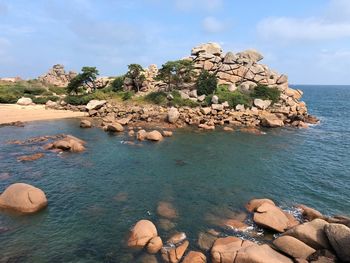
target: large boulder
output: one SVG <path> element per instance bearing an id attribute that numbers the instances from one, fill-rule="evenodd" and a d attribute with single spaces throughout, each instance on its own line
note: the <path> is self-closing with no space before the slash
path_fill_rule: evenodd
<path id="1" fill-rule="evenodd" d="M 339 258 L 340 259 L 345 262 L 350 262 L 350 228 L 344 225 L 340 224 L 328 224 L 327 226 L 326 224 L 324 230 L 329 241 L 332 247 L 336 253 Z"/>
<path id="2" fill-rule="evenodd" d="M 33 102 L 31 98 L 21 97 L 23 98 L 18 99 L 17 104 L 23 106 L 27 106 L 33 104 Z"/>
<path id="3" fill-rule="evenodd" d="M 91 102 L 90 100 L 86 106 L 86 109 L 90 111 L 91 110 L 96 110 L 100 108 L 105 104 L 108 102 L 105 100 L 91 100 Z"/>
<path id="4" fill-rule="evenodd" d="M 214 55 L 221 55 L 222 51 L 222 49 L 220 45 L 219 44 L 210 42 L 211 43 L 202 44 L 193 48 L 191 52 L 191 55 L 197 56 L 198 55 L 201 53 L 204 53 Z"/>
<path id="5" fill-rule="evenodd" d="M 16 183 L 9 186 L 0 196 L 0 208 L 10 209 L 18 211 L 24 213 L 34 213 L 47 206 L 47 199 L 45 193 L 40 189 L 25 183 Z"/>
<path id="6" fill-rule="evenodd" d="M 276 206 L 266 202 L 257 208 L 253 218 L 254 222 L 258 225 L 262 227 L 266 228 L 279 232 L 283 232 L 288 228 L 289 224 L 289 220 L 282 210 Z"/>
<path id="7" fill-rule="evenodd" d="M 180 115 L 179 110 L 178 112 L 177 108 L 173 107 L 169 109 L 168 113 L 167 118 L 170 124 L 171 123 L 176 123 L 176 122 L 178 119 Z"/>
<path id="8" fill-rule="evenodd" d="M 71 71 L 67 72 L 65 71 L 64 66 L 60 64 L 56 64 L 45 74 L 39 77 L 38 76 L 38 80 L 47 84 L 53 85 L 61 87 L 66 87 L 69 83 L 77 74 L 77 73 Z"/>
<path id="9" fill-rule="evenodd" d="M 249 60 L 253 62 L 258 62 L 264 58 L 258 51 L 253 49 L 249 49 L 242 52 L 240 52 L 236 55 L 241 59 L 245 59 Z"/>
<path id="10" fill-rule="evenodd" d="M 324 220 L 320 219 L 316 219 L 314 220 L 297 226 L 289 230 L 282 235 L 286 235 L 294 237 L 298 239 L 313 248 L 317 250 L 320 249 L 327 249 L 331 248 L 324 230 L 325 226 L 329 223 Z"/>
<path id="11" fill-rule="evenodd" d="M 51 149 L 58 149 L 64 151 L 77 152 L 81 152 L 85 151 L 85 146 L 86 142 L 71 135 L 66 135 L 64 138 L 54 142 L 48 147 L 46 148 Z"/>
<path id="12" fill-rule="evenodd" d="M 262 117 L 261 124 L 266 127 L 273 128 L 280 127 L 284 126 L 284 124 L 283 120 L 279 119 L 275 114 L 264 114 Z"/>
<path id="13" fill-rule="evenodd" d="M 147 245 L 147 252 L 151 254 L 155 254 L 162 248 L 163 244 L 162 240 L 158 235 L 157 237 L 153 237 L 149 242 Z"/>
<path id="14" fill-rule="evenodd" d="M 279 250 L 284 253 L 294 258 L 306 259 L 312 254 L 316 252 L 316 250 L 297 239 L 291 236 L 281 236 L 274 240 L 273 242 L 274 246 Z"/>
<path id="15" fill-rule="evenodd" d="M 266 198 L 262 199 L 253 199 L 248 202 L 245 207 L 246 207 L 246 208 L 249 212 L 253 212 L 260 206 L 264 203 L 270 203 L 271 205 L 275 205 L 275 204 L 272 200 L 268 199 L 264 199 Z"/>
<path id="16" fill-rule="evenodd" d="M 215 263 L 230 263 L 234 262 L 238 251 L 243 247 L 250 245 L 254 244 L 253 243 L 249 241 L 243 241 L 243 240 L 236 237 L 233 237 L 229 236 L 231 237 L 220 238 L 216 240 L 211 250 L 212 262 Z"/>
<path id="17" fill-rule="evenodd" d="M 157 230 L 155 226 L 151 221 L 147 220 L 139 220 L 131 230 L 130 233 L 128 241 L 128 247 L 139 249 L 145 247 L 148 242 L 153 238 L 158 236 Z"/>
<path id="18" fill-rule="evenodd" d="M 190 251 L 186 256 L 182 262 L 183 263 L 205 263 L 207 262 L 206 257 L 203 253 L 195 251 Z"/>
<path id="19" fill-rule="evenodd" d="M 152 141 L 159 141 L 163 140 L 163 138 L 162 134 L 158 131 L 154 130 L 155 131 L 148 132 L 146 136 L 146 139 Z"/>
<path id="20" fill-rule="evenodd" d="M 297 207 L 300 211 L 301 209 L 302 214 L 307 220 L 311 221 L 315 219 L 323 219 L 324 217 L 321 212 L 318 211 L 312 208 L 305 205 L 298 205 Z"/>
<path id="21" fill-rule="evenodd" d="M 293 261 L 289 258 L 279 253 L 273 249 L 269 246 L 265 244 L 265 245 L 258 246 L 260 245 L 254 245 L 248 246 L 239 250 L 237 254 L 236 258 L 234 262 L 237 263 L 293 263 Z"/>
<path id="22" fill-rule="evenodd" d="M 106 131 L 111 132 L 122 132 L 124 131 L 124 127 L 119 123 L 117 122 L 113 122 L 115 123 L 108 124 L 106 128 Z"/>
<path id="23" fill-rule="evenodd" d="M 271 105 L 272 101 L 270 100 L 254 99 L 254 105 L 258 108 L 264 110 L 266 109 Z"/>
<path id="24" fill-rule="evenodd" d="M 88 120 L 81 120 L 80 125 L 81 128 L 91 128 L 92 127 L 92 123 Z"/>

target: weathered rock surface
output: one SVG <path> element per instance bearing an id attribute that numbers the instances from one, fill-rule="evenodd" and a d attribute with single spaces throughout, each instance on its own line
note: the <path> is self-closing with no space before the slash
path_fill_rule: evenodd
<path id="1" fill-rule="evenodd" d="M 162 248 L 163 244 L 163 243 L 160 237 L 158 235 L 157 237 L 153 237 L 149 242 L 147 245 L 147 252 L 151 254 L 155 254 Z"/>
<path id="2" fill-rule="evenodd" d="M 276 206 L 265 202 L 257 208 L 253 218 L 254 222 L 260 226 L 274 230 L 280 232 L 284 232 L 288 227 L 289 220 L 282 210 Z"/>
<path id="3" fill-rule="evenodd" d="M 272 101 L 270 100 L 254 99 L 254 105 L 260 109 L 264 110 L 268 108 L 271 105 Z"/>
<path id="4" fill-rule="evenodd" d="M 58 140 L 46 146 L 46 149 L 58 149 L 64 151 L 76 152 L 76 153 L 85 151 L 85 148 L 86 142 L 71 135 L 67 135 L 62 139 Z"/>
<path id="5" fill-rule="evenodd" d="M 163 138 L 162 134 L 158 131 L 154 130 L 155 131 L 148 132 L 146 135 L 146 139 L 152 141 L 159 141 L 163 140 Z"/>
<path id="6" fill-rule="evenodd" d="M 316 219 L 314 220 L 297 226 L 289 230 L 282 235 L 286 235 L 294 237 L 298 239 L 313 248 L 317 250 L 320 249 L 327 249 L 331 248 L 324 230 L 325 226 L 329 223 L 324 220 L 320 219 Z"/>
<path id="7" fill-rule="evenodd" d="M 23 98 L 18 99 L 17 104 L 22 106 L 26 106 L 34 104 L 33 103 L 33 102 L 31 98 L 21 97 Z"/>
<path id="8" fill-rule="evenodd" d="M 238 251 L 243 247 L 249 246 L 255 244 L 249 241 L 244 241 L 236 237 L 227 237 L 225 238 L 220 238 L 216 240 L 211 250 L 212 262 L 215 263 L 228 263 L 235 262 L 235 259 Z"/>
<path id="9" fill-rule="evenodd" d="M 254 199 L 250 200 L 246 205 L 246 209 L 250 212 L 253 212 L 260 206 L 264 203 L 268 203 L 275 206 L 275 204 L 272 200 L 268 199 Z"/>
<path id="10" fill-rule="evenodd" d="M 178 119 L 180 115 L 179 110 L 178 112 L 177 108 L 173 107 L 169 109 L 167 117 L 169 122 L 171 123 L 175 123 Z"/>
<path id="11" fill-rule="evenodd" d="M 293 263 L 293 261 L 289 258 L 279 253 L 267 245 L 253 245 L 240 249 L 238 252 L 236 258 L 234 262 L 237 263 Z"/>
<path id="12" fill-rule="evenodd" d="M 77 73 L 70 71 L 71 72 L 66 72 L 63 65 L 59 64 L 55 65 L 54 65 L 52 69 L 51 69 L 45 74 L 39 77 L 38 76 L 38 80 L 47 84 L 53 85 L 61 87 L 67 87 L 72 78 L 74 78 L 77 74 Z"/>
<path id="13" fill-rule="evenodd" d="M 302 214 L 307 220 L 311 221 L 315 219 L 322 219 L 325 217 L 320 212 L 310 207 L 303 205 L 298 205 L 297 208 L 301 210 Z"/>
<path id="14" fill-rule="evenodd" d="M 265 127 L 272 128 L 280 127 L 284 126 L 284 122 L 274 114 L 265 114 L 262 118 L 261 124 Z"/>
<path id="15" fill-rule="evenodd" d="M 106 127 L 106 131 L 111 132 L 122 132 L 124 131 L 124 127 L 120 124 L 117 122 L 113 122 L 115 123 L 108 124 Z"/>
<path id="16" fill-rule="evenodd" d="M 339 258 L 340 259 L 345 262 L 350 262 L 350 228 L 344 225 L 340 224 L 328 224 L 327 226 L 326 224 L 324 230 L 329 241 L 332 247 L 336 253 Z"/>
<path id="17" fill-rule="evenodd" d="M 281 236 L 274 240 L 273 243 L 280 251 L 294 258 L 306 259 L 312 254 L 316 252 L 316 250 L 307 245 L 301 241 L 291 236 Z"/>
<path id="18" fill-rule="evenodd" d="M 157 237 L 159 235 L 155 226 L 151 221 L 147 220 L 139 220 L 135 225 L 132 229 L 131 228 L 130 235 L 128 241 L 128 247 L 135 248 L 139 249 L 145 247 L 148 242 L 153 238 Z"/>
<path id="19" fill-rule="evenodd" d="M 162 258 L 165 262 L 174 263 L 179 263 L 182 258 L 186 250 L 189 245 L 189 243 L 187 240 L 182 243 L 178 245 L 178 244 L 170 246 L 163 246 L 161 250 Z"/>
<path id="20" fill-rule="evenodd" d="M 86 109 L 90 111 L 93 110 L 97 110 L 107 103 L 107 101 L 105 100 L 91 100 L 91 102 L 90 100 L 86 106 Z"/>
<path id="21" fill-rule="evenodd" d="M 2 208 L 15 210 L 24 213 L 33 213 L 38 211 L 47 206 L 47 199 L 45 193 L 40 189 L 35 187 L 28 184 L 20 183 L 16 183 L 9 186 L 0 196 L 0 207 Z"/>
<path id="22" fill-rule="evenodd" d="M 190 251 L 186 256 L 182 262 L 183 263 L 205 263 L 207 262 L 206 257 L 203 253 L 195 251 Z"/>
<path id="23" fill-rule="evenodd" d="M 81 120 L 80 125 L 81 128 L 91 128 L 92 127 L 92 123 L 90 121 L 86 120 Z"/>

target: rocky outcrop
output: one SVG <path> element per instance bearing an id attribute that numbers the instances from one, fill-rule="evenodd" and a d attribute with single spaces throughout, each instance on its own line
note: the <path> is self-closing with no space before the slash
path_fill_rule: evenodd
<path id="1" fill-rule="evenodd" d="M 151 221 L 147 220 L 139 220 L 131 230 L 130 233 L 128 241 L 128 247 L 139 249 L 144 248 L 151 239 L 156 237 L 159 235 L 155 226 Z"/>
<path id="2" fill-rule="evenodd" d="M 239 250 L 242 248 L 255 244 L 249 241 L 243 241 L 242 239 L 235 237 L 227 237 L 225 238 L 220 238 L 216 240 L 211 250 L 212 262 L 215 263 L 228 263 L 235 262 L 235 259 Z"/>
<path id="3" fill-rule="evenodd" d="M 51 69 L 45 74 L 39 77 L 38 76 L 38 80 L 46 84 L 53 85 L 61 87 L 67 87 L 69 83 L 77 74 L 77 73 L 70 71 L 71 72 L 66 72 L 63 65 L 59 64 L 55 65 L 54 65 L 52 69 Z"/>
<path id="4" fill-rule="evenodd" d="M 205 263 L 207 262 L 206 257 L 203 253 L 195 251 L 190 251 L 186 256 L 182 262 L 183 263 Z"/>
<path id="5" fill-rule="evenodd" d="M 293 261 L 289 258 L 279 253 L 273 249 L 269 246 L 265 244 L 266 245 L 251 245 L 239 250 L 235 259 L 234 263 L 288 263 L 293 263 Z"/>
<path id="6" fill-rule="evenodd" d="M 0 196 L 0 208 L 15 210 L 19 212 L 26 213 L 33 213 L 38 211 L 47 206 L 47 199 L 45 193 L 40 189 L 30 185 L 22 183 L 17 183 L 9 186 Z"/>
<path id="7" fill-rule="evenodd" d="M 327 226 L 326 224 L 324 230 L 329 241 L 332 247 L 336 253 L 339 258 L 340 259 L 345 262 L 350 262 L 350 228 L 344 225 L 340 224 L 328 224 Z"/>

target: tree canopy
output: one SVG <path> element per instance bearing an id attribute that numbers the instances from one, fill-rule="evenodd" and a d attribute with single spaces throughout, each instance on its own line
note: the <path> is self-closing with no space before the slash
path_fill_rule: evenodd
<path id="1" fill-rule="evenodd" d="M 196 82 L 197 90 L 198 95 L 208 95 L 213 94 L 213 93 L 217 87 L 218 83 L 216 76 L 214 74 L 210 74 L 207 70 L 203 70 L 200 74 Z"/>
<path id="2" fill-rule="evenodd" d="M 132 84 L 135 89 L 135 91 L 140 91 L 142 84 L 145 80 L 145 76 L 143 73 L 144 71 L 141 65 L 137 64 L 132 64 L 128 65 L 128 71 L 125 76 L 125 77 L 130 79 L 132 82 Z"/>
<path id="3" fill-rule="evenodd" d="M 161 69 L 159 70 L 156 78 L 163 81 L 168 85 L 168 89 L 171 90 L 174 85 L 177 89 L 181 84 L 191 82 L 193 77 L 195 76 L 194 70 L 193 63 L 192 61 L 184 60 L 178 60 L 176 61 L 168 61 L 167 63 L 163 64 Z"/>
<path id="4" fill-rule="evenodd" d="M 69 93 L 78 93 L 79 89 L 82 88 L 89 88 L 93 90 L 95 89 L 95 84 L 94 82 L 99 74 L 98 70 L 94 67 L 83 67 L 80 73 L 71 80 L 67 87 L 68 94 Z"/>

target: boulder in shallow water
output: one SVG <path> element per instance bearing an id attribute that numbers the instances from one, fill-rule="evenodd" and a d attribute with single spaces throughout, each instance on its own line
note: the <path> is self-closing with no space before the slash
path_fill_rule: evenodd
<path id="1" fill-rule="evenodd" d="M 161 216 L 162 217 L 169 219 L 173 219 L 177 217 L 177 213 L 175 209 L 171 203 L 162 201 L 158 203 L 157 210 L 157 214 Z"/>
<path id="2" fill-rule="evenodd" d="M 283 232 L 288 228 L 289 224 L 289 220 L 282 210 L 276 206 L 265 202 L 255 210 L 255 211 L 253 219 L 256 224 L 262 227 L 270 229 L 279 232 Z"/>
<path id="3" fill-rule="evenodd" d="M 19 161 L 23 161 L 21 162 L 26 161 L 24 162 L 30 161 L 34 161 L 39 159 L 45 156 L 44 155 L 43 153 L 36 153 L 36 154 L 21 156 L 16 159 Z"/>
<path id="4" fill-rule="evenodd" d="M 35 187 L 28 184 L 20 183 L 16 183 L 9 186 L 0 196 L 0 208 L 10 209 L 18 211 L 24 213 L 34 213 L 47 206 L 47 199 L 45 193 L 40 189 Z"/>
<path id="5" fill-rule="evenodd" d="M 203 253 L 195 251 L 190 251 L 186 256 L 182 262 L 183 263 L 205 263 L 207 262 L 206 257 Z"/>
<path id="6" fill-rule="evenodd" d="M 270 203 L 271 205 L 275 205 L 275 204 L 272 200 L 268 199 L 253 199 L 251 200 L 247 203 L 245 207 L 246 207 L 246 208 L 249 212 L 253 212 L 260 206 L 264 203 L 267 202 L 265 203 Z"/>
<path id="7" fill-rule="evenodd" d="M 303 217 L 310 221 L 314 220 L 315 219 L 322 219 L 325 217 L 320 212 L 312 208 L 305 205 L 299 205 L 296 207 L 300 210 L 301 210 Z"/>
<path id="8" fill-rule="evenodd" d="M 172 263 L 176 263 L 180 262 L 186 250 L 189 245 L 189 243 L 187 240 L 182 243 L 175 246 L 174 245 L 168 246 L 163 246 L 161 250 L 162 258 L 165 261 L 163 262 Z"/>
<path id="9" fill-rule="evenodd" d="M 340 224 L 328 224 L 327 226 L 326 224 L 324 229 L 327 237 L 332 247 L 340 259 L 345 262 L 350 262 L 350 228 L 344 225 Z"/>
<path id="10" fill-rule="evenodd" d="M 239 250 L 237 254 L 236 258 L 234 262 L 237 263 L 293 263 L 293 261 L 289 258 L 279 253 L 266 244 L 264 245 L 257 245 L 253 244 L 255 245 L 248 246 Z"/>
<path id="11" fill-rule="evenodd" d="M 82 152 L 85 151 L 85 146 L 86 142 L 82 140 L 71 135 L 66 135 L 63 139 L 56 141 L 49 145 L 48 149 L 58 149 L 64 151 L 78 152 Z"/>
<path id="12" fill-rule="evenodd" d="M 151 254 L 155 254 L 162 248 L 163 244 L 163 243 L 160 237 L 158 236 L 153 238 L 152 238 L 147 245 L 147 252 Z"/>
<path id="13" fill-rule="evenodd" d="M 143 141 L 145 140 L 147 136 L 147 132 L 144 130 L 140 130 L 138 131 L 136 136 L 138 140 Z"/>
<path id="14" fill-rule="evenodd" d="M 162 134 L 158 131 L 154 130 L 155 131 L 148 132 L 146 136 L 146 139 L 152 141 L 159 141 L 163 140 L 163 138 Z"/>
<path id="15" fill-rule="evenodd" d="M 274 240 L 273 243 L 275 247 L 276 247 L 282 252 L 294 258 L 306 259 L 311 255 L 317 251 L 301 241 L 293 237 L 289 236 L 281 236 Z"/>
<path id="16" fill-rule="evenodd" d="M 91 128 L 92 127 L 92 123 L 90 121 L 86 120 L 81 120 L 80 125 L 81 128 Z"/>
<path id="17" fill-rule="evenodd" d="M 124 131 L 124 127 L 119 123 L 117 122 L 115 122 L 111 124 L 108 124 L 106 130 L 109 132 L 122 132 Z"/>
<path id="18" fill-rule="evenodd" d="M 132 229 L 131 228 L 130 235 L 128 241 L 128 247 L 140 249 L 145 247 L 148 242 L 153 238 L 158 236 L 157 230 L 155 226 L 151 221 L 147 220 L 139 220 L 135 225 Z"/>
<path id="19" fill-rule="evenodd" d="M 331 248 L 324 230 L 325 226 L 329 223 L 324 220 L 320 219 L 316 219 L 314 220 L 297 226 L 289 230 L 282 235 L 287 235 L 292 236 L 298 239 L 313 248 L 317 250 L 322 249 L 327 249 Z"/>

